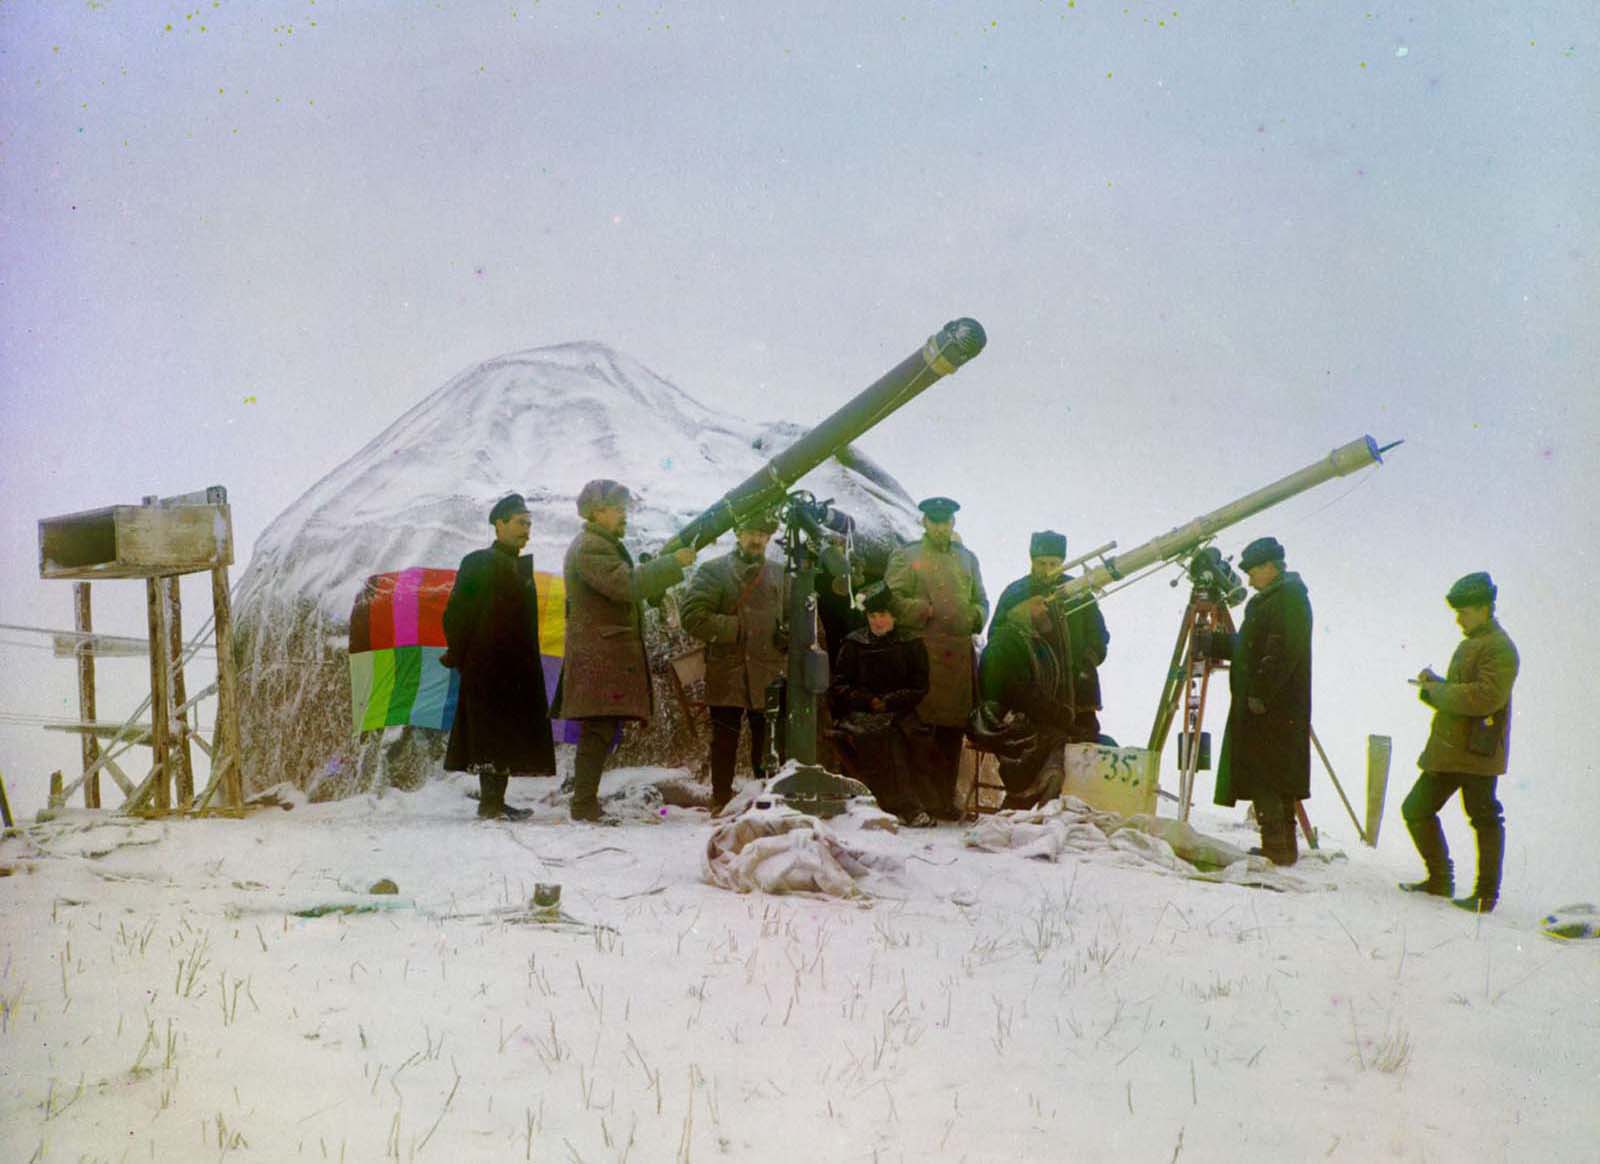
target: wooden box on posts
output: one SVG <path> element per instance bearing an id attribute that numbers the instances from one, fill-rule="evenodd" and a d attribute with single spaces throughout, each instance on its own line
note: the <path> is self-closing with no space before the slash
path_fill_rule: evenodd
<path id="1" fill-rule="evenodd" d="M 39 523 L 40 578 L 79 580 L 145 578 L 202 571 L 233 564 L 231 521 L 224 493 L 221 500 L 212 500 L 211 491 L 154 505 L 120 505 L 41 519 Z"/>

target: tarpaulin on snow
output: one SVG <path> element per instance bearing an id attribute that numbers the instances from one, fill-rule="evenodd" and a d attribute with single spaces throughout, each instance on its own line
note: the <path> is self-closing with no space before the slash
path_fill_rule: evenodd
<path id="1" fill-rule="evenodd" d="M 358 732 L 402 725 L 449 731 L 459 695 L 459 674 L 438 662 L 447 649 L 442 618 L 456 575 L 456 570 L 418 567 L 369 576 L 355 600 L 350 620 L 349 647 L 353 727 Z M 539 646 L 547 697 L 552 697 L 561 667 L 565 628 L 564 580 L 561 575 L 535 571 L 533 575 L 538 604 Z M 579 725 L 565 721 L 554 721 L 557 742 L 576 742 Z"/>

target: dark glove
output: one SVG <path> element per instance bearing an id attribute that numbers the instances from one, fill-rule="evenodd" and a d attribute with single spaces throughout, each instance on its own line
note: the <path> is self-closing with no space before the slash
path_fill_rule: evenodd
<path id="1" fill-rule="evenodd" d="M 447 649 L 439 658 L 440 665 L 448 669 L 455 669 L 458 665 L 456 660 L 450 650 Z"/>
<path id="2" fill-rule="evenodd" d="M 1250 714 L 1258 716 L 1266 714 L 1266 706 L 1263 700 L 1258 697 L 1249 697 L 1247 700 L 1247 708 Z"/>

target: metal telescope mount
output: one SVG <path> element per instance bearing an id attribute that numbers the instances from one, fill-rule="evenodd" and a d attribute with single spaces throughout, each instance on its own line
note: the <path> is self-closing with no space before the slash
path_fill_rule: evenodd
<path id="1" fill-rule="evenodd" d="M 834 510 L 805 492 L 790 492 L 804 475 L 983 351 L 987 336 L 978 321 L 964 317 L 949 322 L 887 372 L 687 524 L 659 552 L 665 554 L 687 545 L 700 550 L 734 527 L 741 516 L 782 507 L 790 591 L 786 620 L 789 631 L 788 664 L 782 693 L 767 692 L 769 718 L 776 698 L 784 699 L 783 732 L 768 735 L 780 750 L 773 758 L 795 760 L 796 770 L 769 783 L 767 793 L 803 810 L 826 816 L 841 811 L 850 797 L 867 792 L 864 785 L 830 774 L 817 763 L 817 702 L 828 686 L 828 661 L 817 637 L 818 615 L 815 582 L 819 564 L 832 574 L 841 564 L 828 558 L 834 551 L 828 523 Z M 842 577 L 849 578 L 848 561 L 843 561 Z"/>
<path id="2" fill-rule="evenodd" d="M 1201 762 L 1201 728 L 1210 676 L 1227 664 L 1196 648 L 1195 638 L 1200 631 L 1233 634 L 1234 628 L 1229 608 L 1243 599 L 1243 590 L 1227 560 L 1210 544 L 1219 532 L 1325 482 L 1382 463 L 1382 454 L 1403 442 L 1397 441 L 1381 446 L 1367 435 L 1339 447 L 1301 469 L 1119 555 L 1105 556 L 1115 543 L 1090 552 L 1078 561 L 1100 558 L 1100 564 L 1061 584 L 1051 596 L 1051 603 L 1067 611 L 1094 595 L 1107 593 L 1114 583 L 1131 583 L 1150 569 L 1181 562 L 1191 583 L 1191 594 L 1167 673 L 1149 744 L 1150 751 L 1161 753 L 1181 701 L 1185 720 L 1180 738 L 1180 820 L 1189 818 L 1195 774 Z M 1302 805 L 1297 813 L 1309 841 L 1313 840 L 1310 825 Z"/>

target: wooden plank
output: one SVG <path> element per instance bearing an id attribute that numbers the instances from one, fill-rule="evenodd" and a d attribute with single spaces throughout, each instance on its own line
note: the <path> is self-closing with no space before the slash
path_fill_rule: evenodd
<path id="1" fill-rule="evenodd" d="M 127 725 L 118 725 L 107 722 L 89 722 L 69 723 L 64 722 L 42 724 L 45 731 L 75 734 L 96 738 L 112 738 L 137 746 L 150 746 L 150 725 L 142 723 Z M 97 756 L 93 770 L 86 775 L 93 775 L 99 770 L 100 762 Z"/>
<path id="2" fill-rule="evenodd" d="M 174 575 L 162 579 L 164 610 L 167 626 L 167 646 L 169 653 L 169 679 L 176 731 L 174 771 L 177 801 L 181 807 L 192 803 L 194 792 L 192 752 L 188 742 L 190 734 L 186 686 L 183 666 L 184 648 L 181 612 L 180 578 Z"/>
<path id="3" fill-rule="evenodd" d="M 52 635 L 53 653 L 55 658 L 108 657 L 144 657 L 148 650 L 148 643 L 142 639 L 119 636 L 57 632 Z M 81 582 L 76 585 L 87 585 Z"/>
<path id="4" fill-rule="evenodd" d="M 217 656 L 217 689 L 218 701 L 214 739 L 214 763 L 227 774 L 228 785 L 224 791 L 224 806 L 232 808 L 243 808 L 241 741 L 240 737 L 237 674 L 227 568 L 220 565 L 212 571 L 214 618 L 214 638 Z"/>
<path id="5" fill-rule="evenodd" d="M 168 688 L 169 681 L 165 626 L 165 607 L 162 582 L 154 577 L 146 579 L 150 654 L 151 690 L 151 745 L 154 755 L 154 771 L 161 774 L 153 789 L 153 804 L 158 812 L 171 808 L 170 752 L 168 727 L 171 706 Z"/>
<path id="6" fill-rule="evenodd" d="M 80 638 L 77 662 L 80 720 L 92 723 L 96 718 L 95 667 L 93 654 L 83 649 L 87 641 Z M 96 808 L 101 807 L 100 786 L 95 763 L 99 755 L 99 742 L 93 734 L 83 734 L 81 745 L 84 778 L 85 807 Z M 92 617 L 90 583 L 81 581 L 74 584 L 75 630 L 82 636 L 92 636 Z"/>
<path id="7" fill-rule="evenodd" d="M 110 756 L 104 756 L 101 761 L 105 768 L 109 771 L 123 793 L 125 798 L 133 793 L 134 788 L 131 781 Z"/>

